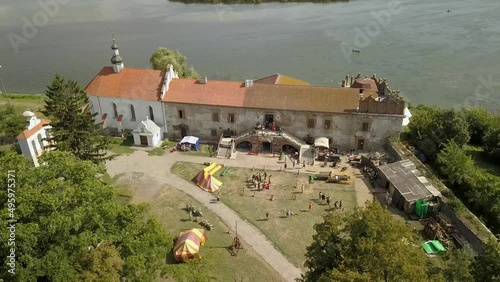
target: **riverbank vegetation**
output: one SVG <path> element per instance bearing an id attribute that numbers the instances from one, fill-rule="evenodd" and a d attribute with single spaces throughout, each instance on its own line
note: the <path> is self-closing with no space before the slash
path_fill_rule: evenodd
<path id="1" fill-rule="evenodd" d="M 271 3 L 275 2 L 284 3 L 323 3 L 346 2 L 350 2 L 350 0 L 168 0 L 174 2 L 179 2 L 187 4 L 252 4 Z"/>
<path id="2" fill-rule="evenodd" d="M 403 138 L 417 149 L 416 155 L 431 165 L 440 175 L 445 183 L 466 206 L 485 222 L 488 227 L 495 233 L 500 233 L 500 115 L 491 113 L 481 108 L 470 108 L 458 110 L 449 110 L 436 107 L 419 106 L 412 109 L 413 118 Z M 455 205 L 454 209 L 459 209 L 460 205 Z"/>
<path id="3" fill-rule="evenodd" d="M 302 282 L 323 281 L 422 281 L 500 281 L 500 245 L 497 241 L 491 240 L 486 245 L 486 251 L 484 255 L 474 257 L 468 248 L 457 250 L 450 250 L 439 258 L 427 258 L 416 235 L 401 221 L 396 220 L 391 213 L 377 202 L 374 202 L 364 209 L 360 209 L 341 215 L 329 214 L 324 217 L 324 221 L 314 226 L 316 233 L 313 237 L 314 241 L 307 249 L 307 258 L 306 265 L 310 268 L 302 278 Z M 440 264 L 434 263 L 441 259 Z"/>
<path id="4" fill-rule="evenodd" d="M 155 50 L 150 58 L 150 62 L 154 70 L 166 70 L 168 65 L 171 64 L 173 68 L 177 73 L 180 78 L 199 78 L 199 75 L 196 71 L 192 65 L 188 65 L 186 56 L 185 56 L 177 50 L 171 50 L 161 47 Z"/>

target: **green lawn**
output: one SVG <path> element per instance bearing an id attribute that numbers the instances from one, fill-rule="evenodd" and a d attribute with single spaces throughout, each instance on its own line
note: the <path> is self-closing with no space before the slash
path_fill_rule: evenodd
<path id="1" fill-rule="evenodd" d="M 168 253 L 167 261 L 169 272 L 186 273 L 201 271 L 208 276 L 213 277 L 213 281 L 283 281 L 282 277 L 264 261 L 254 250 L 247 246 L 239 250 L 237 256 L 232 256 L 228 249 L 232 242 L 234 234 L 227 234 L 228 229 L 216 215 L 203 207 L 203 205 L 184 193 L 171 187 L 165 187 L 163 193 L 150 202 L 150 212 L 158 219 L 168 232 L 177 237 L 180 230 L 184 228 L 202 228 L 199 224 L 190 220 L 188 214 L 184 209 L 187 204 L 191 204 L 201 208 L 204 216 L 199 219 L 208 221 L 215 226 L 215 230 L 207 231 L 207 240 L 205 245 L 201 247 L 200 252 L 202 258 L 200 263 L 176 263 L 172 258 L 172 252 Z"/>
<path id="2" fill-rule="evenodd" d="M 44 107 L 44 101 L 42 95 L 34 94 L 10 94 L 6 96 L 2 94 L 0 97 L 0 108 L 9 104 L 12 105 L 21 115 L 25 111 L 31 111 L 35 113 L 39 117 L 45 117 L 41 112 Z"/>
<path id="3" fill-rule="evenodd" d="M 127 155 L 133 153 L 134 151 L 131 147 L 134 143 L 133 136 L 129 136 L 125 139 L 124 139 L 120 137 L 110 137 L 111 141 L 110 143 L 109 150 L 115 154 L 120 155 Z"/>
<path id="4" fill-rule="evenodd" d="M 149 151 L 148 152 L 148 156 L 163 156 L 165 152 L 166 149 L 161 147 L 158 147 L 153 149 Z"/>
<path id="5" fill-rule="evenodd" d="M 209 145 L 205 144 L 201 144 L 199 149 L 198 151 L 194 151 L 180 152 L 183 154 L 194 156 L 210 157 L 211 156 L 210 152 Z"/>
<path id="6" fill-rule="evenodd" d="M 311 243 L 314 232 L 313 225 L 322 221 L 322 216 L 329 212 L 339 213 L 342 211 L 330 209 L 327 205 L 319 205 L 318 194 L 321 191 L 332 197 L 332 207 L 334 202 L 342 200 L 344 209 L 351 210 L 356 206 L 356 199 L 354 190 L 352 185 L 331 184 L 323 181 L 315 181 L 313 185 L 308 184 L 308 175 L 304 174 L 298 175 L 296 173 L 272 171 L 267 173 L 272 174 L 270 190 L 257 191 L 247 180 L 251 179 L 252 174 L 264 171 L 254 171 L 242 168 L 233 168 L 224 176 L 219 176 L 225 168 L 222 168 L 214 175 L 223 182 L 220 192 L 222 202 L 235 211 L 243 218 L 247 220 L 261 230 L 290 261 L 298 267 L 305 269 L 303 265 L 305 258 L 306 247 Z M 172 171 L 190 182 L 204 166 L 199 164 L 180 162 L 173 166 Z M 285 215 L 285 209 L 289 209 L 295 214 L 288 218 Z M 313 208 L 311 212 L 307 211 L 310 200 L 313 202 Z M 270 212 L 270 218 L 266 222 L 265 217 L 266 210 Z M 305 193 L 301 194 L 301 184 L 305 184 Z M 270 201 L 271 195 L 274 195 L 274 200 Z M 292 200 L 295 195 L 296 200 Z"/>

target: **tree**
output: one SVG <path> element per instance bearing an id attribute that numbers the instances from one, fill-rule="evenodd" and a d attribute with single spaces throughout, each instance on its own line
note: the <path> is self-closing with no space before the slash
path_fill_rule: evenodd
<path id="1" fill-rule="evenodd" d="M 477 256 L 473 262 L 472 271 L 475 281 L 480 282 L 500 282 L 500 243 L 496 240 L 490 240 L 485 246 L 485 254 L 481 256 Z"/>
<path id="2" fill-rule="evenodd" d="M 452 140 L 462 148 L 470 139 L 469 130 L 468 125 L 463 115 L 454 110 L 445 110 L 435 107 L 430 107 L 419 105 L 414 111 L 411 122 L 408 126 L 409 130 L 409 135 L 412 142 L 420 150 L 432 161 L 434 161 L 438 152 L 443 148 L 445 144 Z"/>
<path id="3" fill-rule="evenodd" d="M 0 158 L 0 167 L 3 171 L 14 170 L 16 178 L 15 201 L 16 237 L 15 246 L 0 245 L 1 254 L 10 254 L 10 248 L 15 248 L 16 261 L 16 275 L 12 276 L 6 271 L 10 268 L 4 262 L 0 267 L 0 279 L 10 281 L 93 281 L 96 276 L 103 281 L 116 281 L 115 276 L 125 277 L 130 281 L 154 281 L 160 271 L 167 250 L 172 247 L 172 238 L 164 232 L 159 223 L 148 216 L 146 206 L 122 205 L 117 203 L 113 189 L 95 177 L 101 172 L 99 166 L 89 161 L 81 161 L 68 152 L 49 151 L 41 156 L 42 167 L 33 168 L 22 155 L 8 154 Z M 0 189 L 1 210 L 0 219 L 4 222 L 10 219 L 7 201 L 7 189 Z M 2 228 L 0 234 L 2 238 L 9 238 L 9 230 Z M 0 176 L 0 182 L 6 184 L 8 175 L 4 172 Z"/>
<path id="4" fill-rule="evenodd" d="M 410 281 L 427 280 L 429 277 L 426 266 L 426 258 L 410 230 L 401 222 L 393 218 L 391 214 L 376 201 L 364 209 L 359 209 L 347 215 L 329 214 L 324 218 L 324 222 L 314 226 L 317 233 L 313 236 L 314 241 L 307 249 L 305 265 L 310 268 L 303 277 L 303 281 Z"/>
<path id="5" fill-rule="evenodd" d="M 26 121 L 22 115 L 16 111 L 12 105 L 8 105 L 4 108 L 0 109 L 0 140 L 1 140 L 0 144 L 12 143 L 15 139 L 17 135 L 23 131 L 26 127 Z"/>
<path id="6" fill-rule="evenodd" d="M 473 259 L 472 251 L 467 247 L 460 249 L 452 250 L 450 258 L 448 262 L 448 266 L 445 272 L 446 277 L 446 281 L 454 282 L 473 281 L 472 272 L 472 265 Z"/>
<path id="7" fill-rule="evenodd" d="M 46 94 L 44 114 L 51 120 L 50 124 L 52 128 L 49 132 L 52 137 L 47 138 L 47 141 L 54 143 L 50 146 L 58 150 L 71 152 L 78 158 L 84 160 L 90 160 L 96 163 L 111 159 L 113 156 L 106 156 L 109 140 L 104 134 L 102 126 L 95 123 L 95 118 L 97 113 L 91 114 L 88 108 L 89 101 L 87 95 L 79 85 L 75 82 L 70 80 L 66 81 L 61 75 L 55 75 L 51 85 L 47 87 Z"/>
<path id="8" fill-rule="evenodd" d="M 491 156 L 493 161 L 500 165 L 500 116 L 495 118 L 493 123 L 486 131 L 483 139 L 483 143 L 485 152 L 488 152 L 490 156 Z"/>
<path id="9" fill-rule="evenodd" d="M 150 63 L 155 70 L 166 70 L 168 65 L 172 64 L 174 69 L 181 78 L 199 78 L 199 75 L 191 65 L 189 67 L 187 64 L 187 58 L 183 55 L 177 50 L 170 50 L 166 48 L 161 47 L 154 51 L 150 59 Z"/>
<path id="10" fill-rule="evenodd" d="M 456 142 L 452 140 L 445 145 L 443 150 L 439 152 L 437 159 L 440 171 L 452 185 L 456 184 L 460 185 L 466 182 L 469 182 L 473 176 L 476 169 L 473 159 L 468 155 L 464 149 L 459 146 Z"/>
<path id="11" fill-rule="evenodd" d="M 494 119 L 494 115 L 490 113 L 483 108 L 477 107 L 470 108 L 464 108 L 462 111 L 469 126 L 469 133 L 471 138 L 470 142 L 476 145 L 483 145 L 483 139 L 485 135 L 489 128 L 493 125 Z"/>

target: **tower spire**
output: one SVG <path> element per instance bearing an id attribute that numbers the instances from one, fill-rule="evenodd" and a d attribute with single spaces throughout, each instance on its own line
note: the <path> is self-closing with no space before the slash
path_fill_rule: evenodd
<path id="1" fill-rule="evenodd" d="M 113 70 L 116 74 L 117 73 L 121 72 L 124 67 L 123 60 L 124 59 L 120 56 L 119 51 L 118 45 L 116 44 L 115 39 L 114 32 L 112 32 L 112 37 L 113 43 L 111 47 L 114 53 L 111 59 L 111 63 L 113 64 Z"/>

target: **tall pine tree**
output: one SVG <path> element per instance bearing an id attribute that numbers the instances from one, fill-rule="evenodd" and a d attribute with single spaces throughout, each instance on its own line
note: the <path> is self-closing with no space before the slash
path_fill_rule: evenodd
<path id="1" fill-rule="evenodd" d="M 51 137 L 47 139 L 56 150 L 72 152 L 78 158 L 84 160 L 89 160 L 95 163 L 99 163 L 112 158 L 112 156 L 107 156 L 106 152 L 108 148 L 109 140 L 104 134 L 102 126 L 93 122 L 97 113 L 92 114 L 88 108 L 89 100 L 84 90 L 75 82 L 70 80 L 66 80 L 61 76 L 56 74 L 51 85 L 47 86 L 46 94 L 44 115 L 50 119 L 52 128 L 50 132 Z"/>

